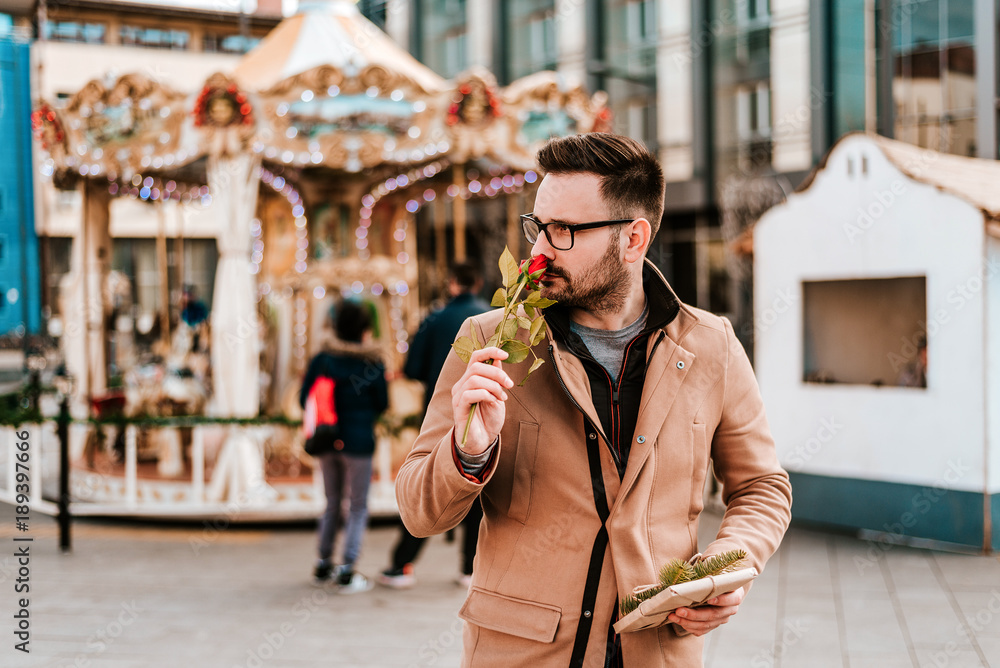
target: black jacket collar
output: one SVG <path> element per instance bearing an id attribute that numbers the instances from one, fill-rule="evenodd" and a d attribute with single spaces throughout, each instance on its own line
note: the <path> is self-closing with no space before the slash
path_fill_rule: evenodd
<path id="1" fill-rule="evenodd" d="M 643 286 L 649 308 L 646 326 L 640 335 L 645 335 L 654 330 L 664 328 L 674 320 L 679 312 L 680 302 L 670 286 L 647 258 L 643 270 Z M 551 329 L 555 339 L 568 347 L 571 352 L 579 357 L 591 357 L 580 337 L 571 328 L 570 309 L 557 303 L 547 308 L 544 312 L 546 323 Z"/>

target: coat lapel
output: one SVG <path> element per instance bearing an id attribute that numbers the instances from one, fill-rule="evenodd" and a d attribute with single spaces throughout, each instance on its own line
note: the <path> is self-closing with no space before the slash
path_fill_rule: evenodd
<path id="1" fill-rule="evenodd" d="M 628 492 L 637 479 L 639 471 L 647 459 L 676 398 L 696 361 L 696 356 L 677 343 L 697 324 L 698 318 L 682 306 L 677 318 L 666 329 L 666 335 L 653 352 L 653 357 L 648 360 L 646 373 L 637 421 L 626 468 L 619 493 L 619 498 Z M 659 333 L 654 333 L 650 338 L 649 344 L 650 350 L 655 344 Z M 614 507 L 611 512 L 614 516 Z"/>

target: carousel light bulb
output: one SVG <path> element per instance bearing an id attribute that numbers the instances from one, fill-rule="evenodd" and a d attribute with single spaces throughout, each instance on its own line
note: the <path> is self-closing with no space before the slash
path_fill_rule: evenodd
<path id="1" fill-rule="evenodd" d="M 306 263 L 304 261 L 300 261 L 295 264 L 295 269 L 297 273 L 303 273 L 306 271 L 307 267 Z"/>
<path id="2" fill-rule="evenodd" d="M 402 229 L 398 229 L 394 231 L 393 236 L 396 241 L 401 242 L 405 241 L 406 237 L 406 231 Z"/>
<path id="3" fill-rule="evenodd" d="M 376 296 L 380 296 L 384 291 L 384 287 L 379 283 L 374 283 L 371 288 L 371 293 Z"/>
<path id="4" fill-rule="evenodd" d="M 385 186 L 387 190 L 392 191 L 396 189 L 398 184 L 397 179 L 391 178 L 385 182 Z"/>
<path id="5" fill-rule="evenodd" d="M 325 297 L 326 291 L 323 286 L 316 286 L 313 291 L 313 295 L 315 299 L 321 299 Z"/>
<path id="6" fill-rule="evenodd" d="M 262 240 L 258 240 L 253 243 L 252 248 L 254 252 L 259 253 L 263 252 L 264 244 Z"/>
<path id="7" fill-rule="evenodd" d="M 355 234 L 358 239 L 365 239 L 368 234 L 368 229 L 365 227 L 360 227 L 356 230 Z"/>
<path id="8" fill-rule="evenodd" d="M 524 174 L 524 178 L 527 183 L 534 183 L 537 179 L 537 174 L 533 170 L 529 170 Z"/>
<path id="9" fill-rule="evenodd" d="M 415 200 L 410 200 L 406 203 L 405 207 L 408 212 L 413 213 L 417 212 L 420 208 L 420 204 Z"/>
<path id="10" fill-rule="evenodd" d="M 399 341 L 396 346 L 397 351 L 402 354 L 406 354 L 408 351 L 408 345 L 406 341 Z"/>
<path id="11" fill-rule="evenodd" d="M 370 209 L 374 205 L 375 201 L 373 195 L 368 194 L 363 196 L 361 201 L 363 206 Z"/>
<path id="12" fill-rule="evenodd" d="M 416 113 L 420 113 L 426 110 L 426 103 L 422 101 L 418 100 L 419 101 L 414 102 L 412 108 Z"/>
<path id="13" fill-rule="evenodd" d="M 359 249 L 366 249 L 368 244 L 367 240 L 363 238 L 359 238 L 356 242 L 355 246 Z"/>
<path id="14" fill-rule="evenodd" d="M 367 249 L 363 249 L 359 251 L 358 255 L 359 259 L 364 260 L 368 260 L 370 257 L 370 253 Z"/>
<path id="15" fill-rule="evenodd" d="M 271 292 L 271 288 L 270 284 L 265 282 L 261 284 L 259 290 L 262 295 L 266 295 L 270 293 Z"/>
<path id="16" fill-rule="evenodd" d="M 314 164 L 320 164 L 324 161 L 324 156 L 320 151 L 316 151 L 311 154 L 310 161 Z"/>
<path id="17" fill-rule="evenodd" d="M 364 291 L 364 284 L 360 281 L 354 281 L 351 286 L 352 293 L 359 294 Z"/>
<path id="18" fill-rule="evenodd" d="M 314 94 L 312 90 L 307 90 L 303 91 L 300 97 L 303 102 L 309 102 L 314 98 Z"/>
<path id="19" fill-rule="evenodd" d="M 281 156 L 282 161 L 285 163 L 289 163 L 293 161 L 294 157 L 294 153 L 291 151 L 284 151 Z"/>
<path id="20" fill-rule="evenodd" d="M 335 85 L 331 85 L 327 90 L 327 95 L 330 97 L 336 97 L 340 92 L 340 88 Z"/>
<path id="21" fill-rule="evenodd" d="M 292 139 L 296 137 L 299 131 L 293 126 L 291 126 L 286 129 L 285 135 L 288 139 Z"/>
<path id="22" fill-rule="evenodd" d="M 471 180 L 468 185 L 468 190 L 473 193 L 478 193 L 481 191 L 482 187 L 478 180 Z"/>
<path id="23" fill-rule="evenodd" d="M 423 198 L 427 203 L 435 200 L 436 194 L 433 189 L 426 189 L 423 194 Z"/>
<path id="24" fill-rule="evenodd" d="M 458 186 L 454 184 L 452 184 L 447 187 L 446 192 L 449 198 L 456 198 L 459 194 L 460 190 Z"/>
<path id="25" fill-rule="evenodd" d="M 407 264 L 409 260 L 409 255 L 405 252 L 400 252 L 397 256 L 397 262 L 403 265 Z"/>
<path id="26" fill-rule="evenodd" d="M 408 136 L 413 139 L 416 139 L 420 137 L 421 131 L 418 126 L 411 126 L 407 132 Z"/>

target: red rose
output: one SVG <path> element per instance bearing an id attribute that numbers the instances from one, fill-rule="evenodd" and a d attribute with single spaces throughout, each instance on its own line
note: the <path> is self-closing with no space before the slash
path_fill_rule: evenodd
<path id="1" fill-rule="evenodd" d="M 537 255 L 530 259 L 522 261 L 519 269 L 522 277 L 526 277 L 528 289 L 536 289 L 544 278 L 545 272 L 547 268 L 548 260 L 544 255 Z"/>

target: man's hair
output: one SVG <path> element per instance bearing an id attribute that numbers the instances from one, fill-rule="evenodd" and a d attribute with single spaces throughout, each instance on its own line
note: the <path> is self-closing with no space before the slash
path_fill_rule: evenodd
<path id="1" fill-rule="evenodd" d="M 450 276 L 465 293 L 476 289 L 480 282 L 481 276 L 479 269 L 473 263 L 466 261 L 462 261 L 452 265 L 449 272 Z"/>
<path id="2" fill-rule="evenodd" d="M 365 332 L 371 328 L 372 320 L 369 310 L 362 304 L 349 300 L 341 300 L 334 309 L 334 326 L 337 337 L 343 341 L 352 342 L 360 342 Z"/>
<path id="3" fill-rule="evenodd" d="M 590 173 L 600 177 L 599 194 L 608 205 L 612 218 L 645 217 L 651 225 L 653 238 L 659 229 L 664 205 L 665 180 L 660 164 L 642 143 L 628 137 L 606 133 L 590 133 L 553 139 L 541 148 L 537 155 L 538 163 L 543 172 L 557 174 Z"/>

